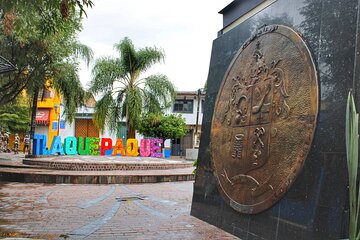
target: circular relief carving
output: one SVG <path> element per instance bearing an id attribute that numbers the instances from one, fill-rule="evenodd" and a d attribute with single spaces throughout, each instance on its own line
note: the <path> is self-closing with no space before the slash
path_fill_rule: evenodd
<path id="1" fill-rule="evenodd" d="M 318 110 L 318 95 L 317 74 L 314 62 L 306 45 L 299 34 L 286 26 L 267 26 L 260 30 L 244 44 L 234 58 L 226 73 L 217 97 L 212 123 L 211 134 L 211 153 L 214 172 L 219 189 L 225 200 L 231 207 L 240 212 L 254 214 L 262 211 L 270 207 L 281 198 L 291 185 L 302 167 L 309 151 L 315 129 Z"/>

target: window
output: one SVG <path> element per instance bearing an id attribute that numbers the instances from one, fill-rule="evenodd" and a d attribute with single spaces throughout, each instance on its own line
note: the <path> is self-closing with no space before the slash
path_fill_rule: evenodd
<path id="1" fill-rule="evenodd" d="M 204 113 L 204 105 L 205 107 L 204 103 L 205 105 L 205 100 L 201 100 L 201 113 Z"/>
<path id="2" fill-rule="evenodd" d="M 42 88 L 39 92 L 38 97 L 41 98 L 45 98 L 43 99 L 49 98 L 53 98 L 54 96 L 54 92 L 46 89 L 43 90 Z"/>
<path id="3" fill-rule="evenodd" d="M 173 108 L 173 112 L 176 113 L 193 113 L 193 100 L 175 100 Z"/>

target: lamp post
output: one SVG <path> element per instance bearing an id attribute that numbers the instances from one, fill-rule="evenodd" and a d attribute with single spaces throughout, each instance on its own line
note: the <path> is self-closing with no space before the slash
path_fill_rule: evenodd
<path id="1" fill-rule="evenodd" d="M 57 132 L 57 136 L 59 136 L 60 128 L 60 121 L 61 109 L 61 105 L 56 104 L 54 106 L 54 110 L 57 115 L 58 115 L 57 119 L 58 117 Z"/>

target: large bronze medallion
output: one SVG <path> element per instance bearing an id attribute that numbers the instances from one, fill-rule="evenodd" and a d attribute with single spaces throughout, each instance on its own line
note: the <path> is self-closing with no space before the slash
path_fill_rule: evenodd
<path id="1" fill-rule="evenodd" d="M 314 62 L 306 45 L 299 34 L 287 27 L 271 25 L 260 30 L 244 44 L 234 58 L 226 73 L 218 94 L 211 129 L 211 152 L 213 165 L 219 188 L 225 200 L 231 207 L 240 212 L 254 214 L 262 211 L 270 207 L 281 198 L 291 185 L 302 167 L 309 151 L 315 129 L 318 110 L 318 95 L 317 74 Z"/>

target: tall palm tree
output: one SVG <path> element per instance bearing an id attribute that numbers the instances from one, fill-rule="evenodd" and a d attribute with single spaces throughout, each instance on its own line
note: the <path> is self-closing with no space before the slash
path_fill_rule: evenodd
<path id="1" fill-rule="evenodd" d="M 93 78 L 90 84 L 90 91 L 96 94 L 101 94 L 101 99 L 96 103 L 95 110 L 95 122 L 101 131 L 107 126 L 112 131 L 116 130 L 118 122 L 122 119 L 125 119 L 127 124 L 127 135 L 131 138 L 135 138 L 135 129 L 137 128 L 139 119 L 142 112 L 150 112 L 159 113 L 170 106 L 175 97 L 175 90 L 174 86 L 165 75 L 159 74 L 149 76 L 145 78 L 141 78 L 141 74 L 145 72 L 152 66 L 163 61 L 165 56 L 163 51 L 155 47 L 147 47 L 136 50 L 130 39 L 126 37 L 117 44 L 113 45 L 119 54 L 118 58 L 103 57 L 96 61 L 92 71 Z"/>

